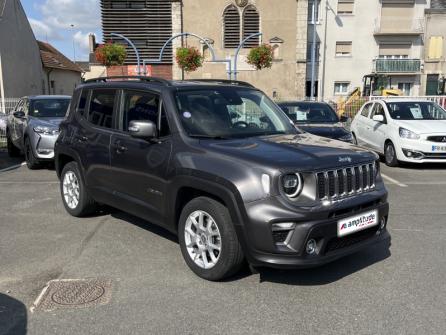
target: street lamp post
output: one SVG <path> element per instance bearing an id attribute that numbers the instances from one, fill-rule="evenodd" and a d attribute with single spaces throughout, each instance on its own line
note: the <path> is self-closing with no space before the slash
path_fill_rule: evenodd
<path id="1" fill-rule="evenodd" d="M 123 35 L 116 33 L 113 32 L 109 34 L 112 36 L 115 36 L 123 39 L 132 47 L 136 55 L 137 59 L 137 72 L 138 76 L 141 75 L 140 58 L 139 52 L 133 42 Z"/>
<path id="2" fill-rule="evenodd" d="M 76 53 L 75 43 L 75 39 L 74 35 L 75 37 L 74 33 L 72 37 L 73 51 L 73 61 L 76 62 Z M 73 24 L 71 24 L 70 27 L 72 28 L 72 32 L 74 32 L 75 25 Z"/>

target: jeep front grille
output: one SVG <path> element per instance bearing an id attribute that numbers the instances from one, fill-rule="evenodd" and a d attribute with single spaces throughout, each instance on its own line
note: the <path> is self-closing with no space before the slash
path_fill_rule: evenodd
<path id="1" fill-rule="evenodd" d="M 316 173 L 317 197 L 320 200 L 336 199 L 346 197 L 371 190 L 375 187 L 376 178 L 375 163 L 369 163 L 371 164 L 366 164 L 339 169 L 320 172 Z"/>

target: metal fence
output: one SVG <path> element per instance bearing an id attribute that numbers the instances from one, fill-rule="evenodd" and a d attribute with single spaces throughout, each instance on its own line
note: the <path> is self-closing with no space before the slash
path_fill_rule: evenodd
<path id="1" fill-rule="evenodd" d="M 6 147 L 6 119 L 9 114 L 14 108 L 18 102 L 20 98 L 8 98 L 4 99 L 0 99 L 0 148 L 2 148 Z"/>

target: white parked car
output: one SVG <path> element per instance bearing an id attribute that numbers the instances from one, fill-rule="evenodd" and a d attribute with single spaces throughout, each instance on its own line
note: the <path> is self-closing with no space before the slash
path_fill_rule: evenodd
<path id="1" fill-rule="evenodd" d="M 388 166 L 397 166 L 399 162 L 426 163 L 446 163 L 446 111 L 434 102 L 420 100 L 389 98 L 391 99 L 376 100 L 364 104 L 352 122 L 351 129 L 354 143 L 367 147 L 383 155 Z"/>

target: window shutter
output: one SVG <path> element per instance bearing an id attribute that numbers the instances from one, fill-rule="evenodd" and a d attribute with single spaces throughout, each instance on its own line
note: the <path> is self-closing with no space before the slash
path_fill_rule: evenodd
<path id="1" fill-rule="evenodd" d="M 338 0 L 338 4 L 337 11 L 338 14 L 351 14 L 353 13 L 354 1 L 352 0 Z"/>
<path id="2" fill-rule="evenodd" d="M 345 55 L 351 54 L 352 50 L 352 42 L 336 42 L 336 54 Z"/>
<path id="3" fill-rule="evenodd" d="M 254 6 L 248 6 L 245 10 L 243 14 L 243 39 L 244 39 L 253 34 L 260 32 L 260 18 L 259 14 Z M 246 42 L 244 48 L 253 48 L 259 46 L 260 40 L 260 36 L 256 36 Z"/>
<path id="4" fill-rule="evenodd" d="M 428 59 L 439 59 L 443 57 L 443 36 L 431 36 L 429 40 L 428 57 Z"/>
<path id="5" fill-rule="evenodd" d="M 382 56 L 410 56 L 411 44 L 381 44 L 379 47 L 379 55 Z"/>
<path id="6" fill-rule="evenodd" d="M 225 9 L 223 18 L 224 24 L 224 48 L 237 48 L 240 43 L 240 15 L 238 10 L 235 6 L 231 5 Z"/>

